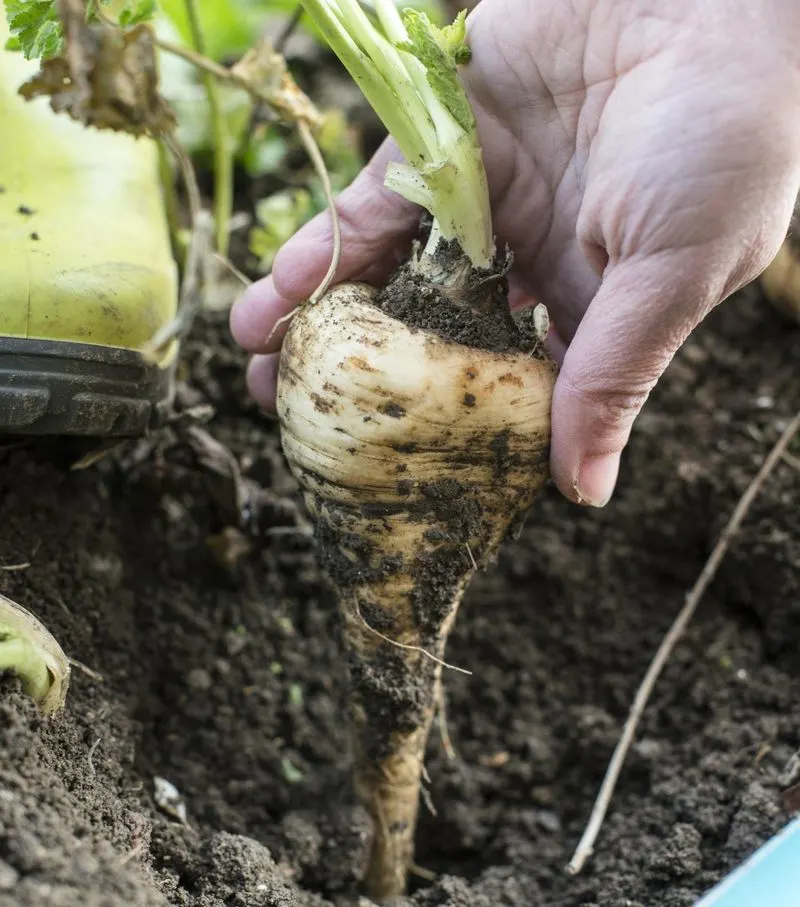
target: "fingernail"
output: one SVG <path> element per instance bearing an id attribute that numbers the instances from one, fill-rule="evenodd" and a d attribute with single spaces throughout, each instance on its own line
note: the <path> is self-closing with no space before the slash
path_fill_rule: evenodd
<path id="1" fill-rule="evenodd" d="M 575 484 L 575 490 L 580 503 L 593 507 L 602 508 L 609 502 L 615 488 L 619 466 L 619 454 L 611 453 L 592 457 L 585 459 L 579 471 L 578 478 Z"/>

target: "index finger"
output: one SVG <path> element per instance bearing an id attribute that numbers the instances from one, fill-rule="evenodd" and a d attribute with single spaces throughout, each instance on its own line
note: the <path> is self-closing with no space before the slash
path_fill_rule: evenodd
<path id="1" fill-rule="evenodd" d="M 340 194 L 335 204 L 341 231 L 342 255 L 334 278 L 335 282 L 362 277 L 377 281 L 386 276 L 397 266 L 418 222 L 419 209 L 383 185 L 387 163 L 403 159 L 393 140 L 386 140 L 352 184 Z M 277 253 L 271 275 L 254 283 L 232 307 L 230 319 L 231 330 L 237 342 L 251 353 L 266 353 L 278 350 L 288 324 L 275 325 L 314 292 L 328 271 L 333 247 L 333 232 L 330 211 L 318 215 L 301 228 Z"/>

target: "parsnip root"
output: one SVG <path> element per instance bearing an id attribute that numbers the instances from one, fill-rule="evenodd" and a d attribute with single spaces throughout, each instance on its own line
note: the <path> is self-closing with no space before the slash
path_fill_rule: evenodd
<path id="1" fill-rule="evenodd" d="M 504 539 L 518 527 L 548 475 L 551 395 L 557 369 L 549 359 L 522 351 L 492 352 L 452 342 L 429 330 L 410 328 L 374 305 L 374 291 L 362 284 L 340 285 L 298 312 L 284 340 L 279 376 L 278 407 L 284 451 L 315 522 L 319 556 L 338 593 L 349 669 L 356 790 L 374 820 L 375 832 L 366 880 L 366 892 L 378 902 L 403 892 L 412 858 L 425 746 L 440 693 L 442 658 L 461 598 L 474 571 L 491 563 Z"/>
<path id="2" fill-rule="evenodd" d="M 793 320 L 800 323 L 800 235 L 786 237 L 776 256 L 760 277 L 760 282 L 766 297 L 776 308 Z"/>

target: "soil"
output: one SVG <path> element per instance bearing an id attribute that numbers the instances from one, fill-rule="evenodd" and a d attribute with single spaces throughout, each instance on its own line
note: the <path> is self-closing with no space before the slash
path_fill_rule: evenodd
<path id="1" fill-rule="evenodd" d="M 498 253 L 490 267 L 483 269 L 472 268 L 457 242 L 440 239 L 432 265 L 424 271 L 417 269 L 415 257 L 400 265 L 387 284 L 375 297 L 375 305 L 410 327 L 427 330 L 445 339 L 464 345 L 493 352 L 528 351 L 524 336 L 509 312 L 507 274 L 513 260 L 508 253 Z M 435 281 L 430 278 L 429 270 L 439 270 L 444 278 Z"/>
<path id="2" fill-rule="evenodd" d="M 9 445 L 0 454 L 0 589 L 39 615 L 77 662 L 65 712 L 43 720 L 10 676 L 0 681 L 0 907 L 323 907 L 347 903 L 367 852 L 369 824 L 350 793 L 344 674 L 336 613 L 296 506 L 296 490 L 282 461 L 275 424 L 248 402 L 243 385 L 244 359 L 230 343 L 223 315 L 207 314 L 186 351 L 180 398 L 185 408 L 211 403 L 217 413 L 205 427 L 176 424 L 149 441 L 128 443 L 86 469 L 69 469 L 78 452 L 64 443 Z M 434 814 L 423 808 L 416 861 L 433 880 L 417 877 L 407 907 L 686 907 L 786 822 L 791 801 L 780 794 L 799 780 L 785 769 L 800 746 L 797 705 L 800 694 L 800 472 L 795 458 L 780 464 L 762 491 L 651 700 L 590 865 L 575 879 L 564 873 L 641 676 L 743 490 L 797 407 L 800 334 L 750 287 L 709 316 L 678 355 L 638 420 L 613 502 L 601 512 L 569 505 L 551 487 L 539 499 L 524 531 L 468 591 L 446 658 L 474 673 L 445 672 L 452 759 L 434 728 L 426 766 Z M 156 777 L 174 784 L 183 800 L 155 802 Z"/>

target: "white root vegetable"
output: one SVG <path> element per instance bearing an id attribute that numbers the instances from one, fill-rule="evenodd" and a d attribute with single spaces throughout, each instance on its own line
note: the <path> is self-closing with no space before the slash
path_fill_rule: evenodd
<path id="1" fill-rule="evenodd" d="M 504 539 L 518 527 L 548 475 L 551 395 L 557 369 L 549 359 L 520 351 L 492 352 L 453 342 L 426 330 L 410 328 L 373 304 L 374 290 L 359 284 L 340 285 L 297 314 L 283 342 L 277 400 L 284 451 L 315 521 L 320 559 L 335 586 L 342 615 L 350 681 L 353 741 L 357 793 L 374 819 L 375 833 L 366 881 L 367 892 L 378 901 L 403 892 L 412 855 L 425 747 L 437 700 L 446 641 L 463 594 L 474 571 L 491 563 Z"/>
<path id="2" fill-rule="evenodd" d="M 760 280 L 765 296 L 777 308 L 786 315 L 800 323 L 800 235 L 785 239 L 777 255 L 762 274 Z"/>
<path id="3" fill-rule="evenodd" d="M 378 902 L 403 892 L 412 855 L 426 742 L 440 690 L 445 645 L 462 596 L 474 571 L 493 560 L 504 538 L 518 526 L 547 477 L 554 364 L 531 344 L 509 313 L 506 279 L 512 256 L 498 252 L 493 231 L 489 189 L 473 110 L 459 72 L 471 60 L 465 12 L 441 29 L 414 8 L 399 12 L 392 0 L 376 0 L 371 16 L 354 0 L 303 0 L 303 5 L 401 149 L 406 162 L 389 165 L 384 184 L 432 215 L 423 250 L 418 244 L 379 295 L 359 284 L 341 285 L 297 313 L 284 341 L 278 384 L 278 409 L 285 452 L 314 518 L 319 554 L 338 594 L 349 670 L 356 789 L 374 819 L 375 833 L 365 879 L 368 894 Z M 532 320 L 533 335 L 547 329 L 542 308 Z"/>

